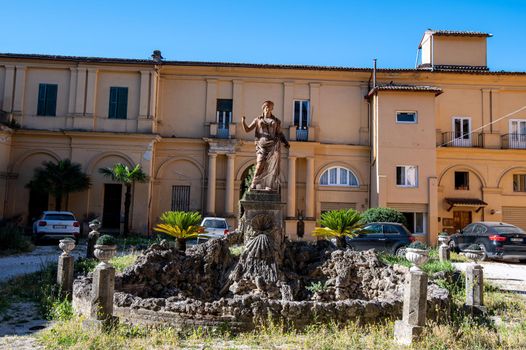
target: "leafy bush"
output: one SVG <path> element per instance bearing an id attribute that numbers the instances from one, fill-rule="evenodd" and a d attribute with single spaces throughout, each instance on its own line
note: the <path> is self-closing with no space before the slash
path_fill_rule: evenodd
<path id="1" fill-rule="evenodd" d="M 407 221 L 404 215 L 400 212 L 394 209 L 390 208 L 383 208 L 371 208 L 363 212 L 363 222 L 367 224 L 373 222 L 390 222 L 399 223 L 407 225 Z"/>
<path id="2" fill-rule="evenodd" d="M 6 226 L 0 227 L 0 254 L 24 252 L 32 251 L 34 247 L 28 237 L 24 235 L 22 228 L 12 224 L 7 224 Z"/>
<path id="3" fill-rule="evenodd" d="M 426 250 L 428 249 L 427 245 L 419 241 L 415 241 L 408 245 L 407 248 L 417 249 Z"/>
<path id="4" fill-rule="evenodd" d="M 113 236 L 109 235 L 103 235 L 99 237 L 96 242 L 96 245 L 116 245 L 116 240 Z"/>
<path id="5" fill-rule="evenodd" d="M 306 286 L 306 289 L 313 293 L 322 292 L 324 292 L 327 288 L 327 286 L 325 282 L 319 281 L 317 282 L 313 282 L 308 286 Z"/>

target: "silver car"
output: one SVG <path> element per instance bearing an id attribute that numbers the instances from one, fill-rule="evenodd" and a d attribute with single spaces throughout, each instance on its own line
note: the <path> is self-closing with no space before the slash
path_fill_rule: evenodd
<path id="1" fill-rule="evenodd" d="M 202 220 L 201 224 L 204 228 L 206 232 L 198 235 L 197 243 L 203 242 L 209 239 L 217 238 L 221 238 L 229 233 L 229 227 L 226 219 L 218 217 L 206 217 Z"/>

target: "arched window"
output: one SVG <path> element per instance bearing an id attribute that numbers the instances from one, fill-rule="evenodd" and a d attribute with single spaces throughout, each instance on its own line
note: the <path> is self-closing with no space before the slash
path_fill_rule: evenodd
<path id="1" fill-rule="evenodd" d="M 322 175 L 320 179 L 320 185 L 325 186 L 345 186 L 358 187 L 359 185 L 358 180 L 354 173 L 346 168 L 340 167 L 331 167 L 325 171 Z"/>

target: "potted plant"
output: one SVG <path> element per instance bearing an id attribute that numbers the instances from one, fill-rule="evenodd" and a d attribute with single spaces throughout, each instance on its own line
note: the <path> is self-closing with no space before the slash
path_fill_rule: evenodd
<path id="1" fill-rule="evenodd" d="M 420 266 L 427 262 L 429 258 L 428 251 L 428 247 L 424 243 L 417 241 L 410 243 L 406 249 L 406 253 L 405 255 L 406 259 L 410 261 L 414 266 L 416 270 L 420 270 L 419 266 Z"/>
<path id="2" fill-rule="evenodd" d="M 116 241 L 114 237 L 110 235 L 101 235 L 97 240 L 95 246 L 94 255 L 101 261 L 100 265 L 105 266 L 109 266 L 108 261 L 115 256 L 117 246 L 116 245 Z"/>
<path id="3" fill-rule="evenodd" d="M 463 249 L 463 255 L 467 257 L 467 258 L 476 262 L 483 259 L 485 254 L 485 253 L 481 248 L 479 244 L 473 244 L 469 245 L 464 251 Z"/>
<path id="4" fill-rule="evenodd" d="M 200 225 L 202 217 L 198 212 L 170 211 L 166 211 L 160 216 L 160 220 L 164 222 L 159 224 L 153 229 L 156 231 L 165 233 L 176 238 L 176 246 L 179 251 L 185 252 L 186 248 L 186 240 L 188 239 L 197 237 L 199 233 L 204 233 L 204 228 Z"/>
<path id="5" fill-rule="evenodd" d="M 444 232 L 440 232 L 438 236 L 438 242 L 443 246 L 447 246 L 447 244 L 449 240 L 449 236 L 447 232 L 443 231 Z"/>

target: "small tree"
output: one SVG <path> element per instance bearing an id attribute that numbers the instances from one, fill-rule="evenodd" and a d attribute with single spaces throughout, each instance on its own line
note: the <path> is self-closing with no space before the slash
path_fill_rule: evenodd
<path id="1" fill-rule="evenodd" d="M 114 181 L 124 184 L 126 188 L 124 207 L 124 236 L 127 236 L 129 232 L 129 222 L 132 193 L 132 187 L 136 182 L 143 183 L 148 181 L 148 178 L 141 168 L 140 164 L 138 164 L 130 170 L 130 168 L 120 163 L 116 163 L 113 167 L 107 168 L 100 168 L 99 172 L 105 176 L 110 177 Z"/>
<path id="2" fill-rule="evenodd" d="M 55 210 L 60 211 L 62 208 L 62 202 L 65 195 L 66 198 L 66 210 L 68 207 L 69 197 L 69 193 L 84 191 L 90 187 L 90 178 L 81 169 L 81 165 L 77 163 L 72 163 L 70 159 L 64 159 L 57 162 L 47 161 L 42 163 L 43 166 L 35 169 L 33 178 L 25 187 L 38 192 L 52 194 L 55 198 Z"/>
<path id="3" fill-rule="evenodd" d="M 339 248 L 346 248 L 346 236 L 351 238 L 357 235 L 362 229 L 362 215 L 357 211 L 353 209 L 334 210 L 326 212 L 322 214 L 319 222 L 322 227 L 316 227 L 312 235 L 326 238 L 329 237 L 335 237 L 337 246 Z"/>
<path id="4" fill-rule="evenodd" d="M 154 229 L 156 231 L 165 233 L 176 238 L 177 245 L 177 249 L 184 252 L 186 249 L 186 240 L 188 239 L 197 237 L 199 233 L 204 232 L 204 228 L 200 224 L 202 219 L 200 214 L 197 212 L 171 211 L 166 211 L 160 217 L 160 219 L 163 223 L 157 225 Z"/>
<path id="5" fill-rule="evenodd" d="M 400 223 L 407 226 L 407 221 L 405 216 L 397 210 L 390 208 L 384 208 L 380 207 L 378 208 L 371 208 L 367 210 L 363 213 L 363 219 L 364 223 L 379 222 L 389 222 Z"/>

